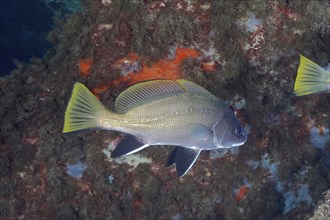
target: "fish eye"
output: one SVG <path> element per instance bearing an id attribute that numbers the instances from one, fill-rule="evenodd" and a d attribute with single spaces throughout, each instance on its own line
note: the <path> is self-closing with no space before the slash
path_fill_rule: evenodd
<path id="1" fill-rule="evenodd" d="M 242 134 L 242 129 L 243 128 L 239 127 L 234 130 L 236 131 L 234 131 L 236 136 L 241 136 Z"/>

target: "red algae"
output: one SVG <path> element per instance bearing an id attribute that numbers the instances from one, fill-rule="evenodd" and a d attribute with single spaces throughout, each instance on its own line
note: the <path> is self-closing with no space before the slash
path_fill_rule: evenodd
<path id="1" fill-rule="evenodd" d="M 80 73 L 83 77 L 87 77 L 89 75 L 90 71 L 90 69 L 93 63 L 93 59 L 91 58 L 87 58 L 85 59 L 80 59 L 79 62 L 79 67 Z"/>
<path id="2" fill-rule="evenodd" d="M 237 191 L 235 195 L 235 200 L 238 202 L 240 202 L 245 199 L 246 196 L 249 190 L 249 187 L 245 186 L 241 186 Z"/>
<path id="3" fill-rule="evenodd" d="M 131 72 L 126 75 L 118 77 L 106 85 L 101 86 L 93 89 L 93 93 L 97 95 L 105 91 L 110 87 L 118 87 L 123 84 L 130 85 L 140 82 L 149 80 L 158 79 L 166 79 L 175 80 L 181 78 L 180 68 L 183 61 L 187 58 L 196 58 L 199 54 L 197 50 L 190 48 L 177 48 L 174 59 L 163 59 L 158 61 L 154 63 L 150 66 L 142 62 L 142 69 L 138 72 Z M 139 60 L 139 56 L 134 53 L 129 53 L 127 57 L 122 58 L 116 61 L 115 65 L 118 67 L 122 65 L 123 63 L 128 62 L 135 62 Z"/>
<path id="4" fill-rule="evenodd" d="M 212 73 L 216 72 L 218 65 L 216 62 L 212 61 L 203 63 L 202 62 L 202 66 L 201 67 L 204 72 L 207 72 Z"/>
<path id="5" fill-rule="evenodd" d="M 298 16 L 298 13 L 296 12 L 292 9 L 288 7 L 277 7 L 277 12 L 293 20 L 297 20 Z"/>

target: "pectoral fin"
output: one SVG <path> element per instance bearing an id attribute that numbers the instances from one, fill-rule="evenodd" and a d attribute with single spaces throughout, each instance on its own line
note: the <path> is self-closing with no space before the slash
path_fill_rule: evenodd
<path id="1" fill-rule="evenodd" d="M 176 169 L 179 177 L 180 177 L 186 174 L 191 167 L 192 167 L 199 155 L 201 151 L 200 149 L 193 149 L 181 147 L 178 147 L 176 151 L 175 158 Z"/>
<path id="2" fill-rule="evenodd" d="M 127 134 L 119 143 L 116 147 L 112 152 L 111 155 L 112 158 L 124 155 L 128 155 L 139 151 L 149 146 L 148 144 L 145 144 L 136 138 L 135 136 Z"/>

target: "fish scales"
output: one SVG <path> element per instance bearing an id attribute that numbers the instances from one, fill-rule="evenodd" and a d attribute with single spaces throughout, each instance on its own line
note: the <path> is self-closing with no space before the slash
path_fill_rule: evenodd
<path id="1" fill-rule="evenodd" d="M 118 115 L 118 118 L 115 123 L 106 117 L 102 126 L 106 129 L 115 130 L 134 135 L 138 137 L 144 136 L 149 138 L 145 139 L 148 144 L 152 145 L 159 144 L 193 146 L 197 143 L 192 143 L 185 138 L 192 135 L 191 126 L 198 125 L 211 129 L 216 119 L 224 116 L 223 105 L 220 100 L 216 99 L 211 100 L 204 96 L 196 94 L 183 93 L 177 95 L 156 100 L 150 102 L 132 109 L 124 114 Z"/>
<path id="2" fill-rule="evenodd" d="M 246 132 L 233 113 L 224 102 L 195 83 L 185 80 L 154 80 L 134 85 L 120 94 L 116 101 L 115 106 L 116 111 L 108 110 L 86 87 L 79 83 L 75 84 L 73 92 L 66 111 L 63 132 L 69 132 L 87 129 L 94 129 L 115 130 L 126 134 L 111 154 L 112 158 L 137 152 L 149 146 L 156 145 L 171 145 L 176 146 L 170 155 L 166 164 L 169 165 L 175 164 L 178 172 L 178 176 L 183 176 L 193 165 L 202 150 L 210 150 L 224 148 L 236 147 L 245 143 L 247 139 Z"/>

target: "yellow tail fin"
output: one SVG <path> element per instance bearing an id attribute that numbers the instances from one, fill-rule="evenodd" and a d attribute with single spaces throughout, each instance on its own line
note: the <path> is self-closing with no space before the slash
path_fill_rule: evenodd
<path id="1" fill-rule="evenodd" d="M 64 124 L 63 133 L 71 132 L 80 130 L 98 128 L 100 127 L 99 123 L 99 119 L 100 115 L 104 115 L 107 110 L 103 104 L 81 83 L 75 83 L 74 88 L 65 113 L 65 117 Z"/>
<path id="2" fill-rule="evenodd" d="M 297 96 L 301 96 L 309 94 L 322 92 L 327 90 L 329 86 L 327 83 L 326 74 L 326 70 L 317 64 L 305 57 L 301 55 L 300 56 L 300 63 L 294 87 L 294 92 Z"/>

